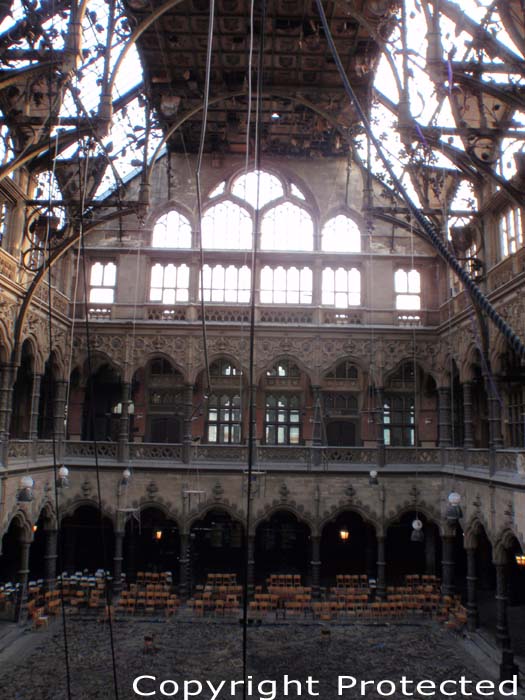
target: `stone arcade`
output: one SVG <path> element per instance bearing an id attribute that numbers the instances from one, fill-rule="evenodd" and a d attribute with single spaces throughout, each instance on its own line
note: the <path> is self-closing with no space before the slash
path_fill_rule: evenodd
<path id="1" fill-rule="evenodd" d="M 294 0 L 216 0 L 209 85 L 206 80 L 210 4 L 199 0 L 126 0 L 92 3 L 4 3 L 0 12 L 0 123 L 2 159 L 0 170 L 0 613 L 6 620 L 25 615 L 32 596 L 56 590 L 61 573 L 91 579 L 105 571 L 114 604 L 147 574 L 169 574 L 170 593 L 181 607 L 220 572 L 256 596 L 274 574 L 308 588 L 312 601 L 324 602 L 337 581 L 365 581 L 373 603 L 386 603 L 408 576 L 424 576 L 466 611 L 468 630 L 492 629 L 512 671 L 512 647 L 507 607 L 525 604 L 525 375 L 519 341 L 511 345 L 436 250 L 392 183 L 343 86 L 315 5 Z M 329 28 L 354 91 L 412 199 L 489 302 L 523 342 L 525 338 L 524 121 L 525 32 L 522 2 L 347 0 L 326 5 Z M 208 98 L 206 132 L 200 142 L 204 98 Z"/>

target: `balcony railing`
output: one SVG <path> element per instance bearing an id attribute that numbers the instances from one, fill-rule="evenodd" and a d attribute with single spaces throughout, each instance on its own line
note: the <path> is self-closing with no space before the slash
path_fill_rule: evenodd
<path id="1" fill-rule="evenodd" d="M 344 309 L 310 305 L 266 305 L 256 304 L 255 318 L 257 325 L 316 326 L 344 326 L 383 325 L 403 327 L 421 326 L 426 327 L 440 325 L 440 314 L 439 310 L 425 309 L 415 312 L 404 312 L 394 309 L 372 309 L 364 307 L 352 307 Z M 89 320 L 104 322 L 117 322 L 132 319 L 138 321 L 162 323 L 167 322 L 189 324 L 201 323 L 202 311 L 199 303 L 189 303 L 172 306 L 159 304 L 143 303 L 136 305 L 115 303 L 106 305 L 89 305 L 88 310 Z M 247 324 L 250 319 L 250 307 L 245 304 L 218 304 L 206 303 L 205 309 L 206 321 L 211 324 Z M 85 311 L 84 305 L 80 304 L 77 308 L 77 318 L 83 318 Z"/>
<path id="2" fill-rule="evenodd" d="M 504 449 L 496 451 L 481 449 L 410 447 L 349 447 L 256 445 L 253 466 L 266 471 L 278 470 L 344 472 L 366 472 L 377 468 L 391 471 L 464 474 L 470 473 L 478 478 L 499 478 L 517 485 L 525 473 L 525 449 Z M 101 441 L 96 444 L 88 441 L 56 441 L 54 448 L 51 440 L 11 440 L 2 447 L 3 466 L 12 471 L 53 467 L 54 454 L 58 463 L 66 463 L 69 467 L 93 464 L 96 455 L 102 467 L 122 468 L 123 464 L 131 463 L 142 469 L 157 468 L 187 469 L 189 464 L 205 469 L 213 466 L 225 469 L 246 470 L 248 461 L 248 445 L 179 444 L 159 443 L 122 443 Z"/>

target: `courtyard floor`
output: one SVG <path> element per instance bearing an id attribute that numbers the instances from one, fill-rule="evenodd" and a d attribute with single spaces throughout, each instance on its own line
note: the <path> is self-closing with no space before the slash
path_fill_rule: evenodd
<path id="1" fill-rule="evenodd" d="M 320 683 L 312 688 L 321 700 L 368 698 L 372 700 L 382 697 L 373 686 L 367 686 L 365 695 L 356 687 L 338 696 L 338 675 L 353 676 L 359 680 L 390 680 L 398 682 L 402 675 L 413 681 L 428 679 L 438 682 L 463 676 L 474 681 L 481 679 L 495 679 L 496 667 L 487 662 L 472 642 L 458 638 L 433 622 L 422 621 L 406 624 L 339 624 L 287 621 L 280 623 L 264 622 L 261 626 L 248 628 L 248 673 L 253 676 L 254 692 L 246 698 L 280 700 L 286 697 L 283 690 L 283 675 L 302 681 L 302 698 L 308 698 L 306 680 L 309 675 Z M 146 692 L 156 691 L 152 698 L 174 697 L 183 700 L 183 682 L 193 679 L 215 683 L 242 679 L 242 629 L 238 622 L 209 619 L 196 620 L 175 617 L 166 622 L 135 618 L 115 621 L 113 632 L 119 700 L 137 700 L 140 696 L 133 691 L 133 680 L 140 675 L 155 676 L 159 681 L 144 680 L 139 688 Z M 63 628 L 57 619 L 48 630 L 19 634 L 16 642 L 3 644 L 0 628 L 0 700 L 67 700 Z M 111 659 L 111 640 L 108 625 L 86 616 L 66 619 L 72 700 L 116 700 Z M 243 695 L 240 685 L 231 694 L 229 684 L 216 696 L 216 700 L 241 699 Z M 272 686 L 266 685 L 258 693 L 256 683 L 266 679 L 277 681 L 276 693 L 272 696 Z M 172 682 L 164 687 L 167 694 L 160 694 L 159 683 L 168 678 L 179 684 L 179 692 L 174 694 L 175 687 Z M 201 695 L 190 696 L 206 700 L 212 698 L 212 691 L 205 686 Z M 17 634 L 16 626 L 4 627 L 4 639 Z M 145 653 L 145 637 L 153 637 L 153 649 Z M 291 686 L 288 698 L 298 698 L 297 686 Z M 396 692 L 390 696 L 397 700 L 404 695 Z M 194 684 L 189 689 L 196 693 L 199 687 Z M 434 698 L 446 698 L 437 692 Z M 473 694 L 472 700 L 483 697 Z"/>

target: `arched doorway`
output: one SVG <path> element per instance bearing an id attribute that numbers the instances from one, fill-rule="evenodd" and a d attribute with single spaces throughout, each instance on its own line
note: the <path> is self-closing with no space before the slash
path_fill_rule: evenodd
<path id="1" fill-rule="evenodd" d="M 15 438 L 28 439 L 30 431 L 32 390 L 34 379 L 34 359 L 31 344 L 27 340 L 22 344 L 21 358 L 21 362 L 16 375 L 16 380 L 13 388 L 12 403 L 12 409 L 10 429 L 10 437 Z"/>
<path id="2" fill-rule="evenodd" d="M 45 369 L 41 384 L 40 393 L 37 432 L 40 439 L 48 439 L 53 436 L 54 426 L 54 414 L 56 394 L 56 386 L 57 372 L 54 355 L 51 355 L 45 364 Z"/>
<path id="3" fill-rule="evenodd" d="M 305 583 L 309 571 L 310 551 L 310 530 L 307 524 L 299 520 L 292 512 L 285 510 L 278 510 L 257 526 L 255 541 L 255 575 L 258 582 L 263 583 L 270 574 L 298 574 L 302 576 Z"/>
<path id="4" fill-rule="evenodd" d="M 388 527 L 386 539 L 386 563 L 387 579 L 390 584 L 402 583 L 406 574 L 427 574 L 440 576 L 441 570 L 441 539 L 438 526 L 420 513 L 415 511 L 407 511 Z M 415 519 L 419 519 L 423 524 L 422 532 L 423 536 L 422 541 L 414 541 L 412 524 Z"/>
<path id="5" fill-rule="evenodd" d="M 128 579 L 134 579 L 137 571 L 160 573 L 161 572 L 171 572 L 173 582 L 177 576 L 179 567 L 180 539 L 179 527 L 175 521 L 169 518 L 160 509 L 150 506 L 139 513 L 137 519 L 133 516 L 129 518 L 126 524 L 124 546 L 124 566 Z"/>
<path id="6" fill-rule="evenodd" d="M 218 507 L 207 512 L 203 517 L 192 524 L 190 532 L 190 566 L 194 584 L 204 582 L 209 573 L 235 573 L 239 582 L 243 579 L 244 571 L 244 529 L 242 523 L 234 518 L 226 511 Z"/>
<path id="7" fill-rule="evenodd" d="M 82 436 L 82 440 L 118 441 L 120 415 L 118 409 L 122 399 L 122 387 L 121 380 L 115 369 L 108 364 L 104 364 L 97 369 L 87 383 L 84 402 Z"/>
<path id="8" fill-rule="evenodd" d="M 64 517 L 61 527 L 62 560 L 64 564 L 64 568 L 68 573 L 87 570 L 90 574 L 99 569 L 112 571 L 114 542 L 113 525 L 110 519 L 106 517 L 100 517 L 100 512 L 97 507 L 89 505 L 81 505 L 75 511 L 73 515 Z"/>
<path id="9" fill-rule="evenodd" d="M 321 538 L 321 584 L 326 585 L 334 585 L 335 576 L 339 574 L 366 574 L 370 577 L 375 577 L 376 573 L 377 547 L 375 528 L 368 523 L 355 511 L 343 511 L 323 527 Z"/>

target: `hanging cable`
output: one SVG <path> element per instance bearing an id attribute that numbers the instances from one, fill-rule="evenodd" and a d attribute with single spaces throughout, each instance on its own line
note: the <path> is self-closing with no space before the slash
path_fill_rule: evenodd
<path id="1" fill-rule="evenodd" d="M 212 392 L 210 371 L 209 364 L 206 319 L 206 312 L 204 296 L 204 251 L 202 239 L 202 197 L 200 176 L 205 143 L 209 102 L 210 83 L 214 28 L 215 0 L 210 0 L 208 36 L 206 62 L 205 85 L 203 103 L 203 114 L 197 163 L 195 175 L 197 200 L 197 235 L 199 244 L 200 260 L 200 294 L 201 322 L 204 358 L 206 370 L 206 379 L 207 383 L 206 396 L 210 396 Z"/>
<path id="2" fill-rule="evenodd" d="M 519 337 L 495 309 L 453 254 L 449 250 L 434 226 L 419 209 L 414 203 L 384 154 L 382 146 L 374 134 L 369 121 L 348 79 L 332 36 L 323 6 L 322 0 L 315 0 L 328 44 L 348 97 L 355 109 L 382 163 L 392 181 L 395 190 L 399 193 L 418 224 L 422 229 L 428 241 L 437 251 L 444 261 L 448 264 L 463 283 L 480 309 L 484 312 L 503 335 L 518 355 L 525 359 L 525 345 Z"/>
<path id="3" fill-rule="evenodd" d="M 64 654 L 67 700 L 72 700 L 71 685 L 71 677 L 69 655 L 69 646 L 66 616 L 66 603 L 62 575 L 62 560 L 61 549 L 57 541 L 57 562 L 60 573 L 60 592 L 62 632 L 64 641 Z M 57 540 L 60 532 L 59 492 L 58 490 L 59 478 L 56 437 L 56 418 L 54 414 L 56 403 L 55 401 L 52 414 L 53 418 L 51 434 L 53 469 L 55 510 L 57 530 Z M 48 265 L 47 272 L 48 293 L 47 298 L 47 327 L 49 352 L 48 361 L 50 364 L 53 344 L 52 303 L 52 282 L 51 265 Z M 46 230 L 46 240 L 44 248 L 48 253 L 48 260 L 51 256 L 50 219 L 48 215 Z M 49 177 L 49 205 L 52 197 L 51 177 Z M 53 160 L 53 172 L 55 167 L 59 138 L 56 142 L 55 158 Z M 51 212 L 51 205 L 47 211 Z"/>
<path id="4" fill-rule="evenodd" d="M 257 174 L 257 188 L 252 248 L 251 275 L 250 318 L 249 349 L 249 417 L 246 504 L 246 517 L 245 534 L 246 538 L 244 570 L 243 595 L 243 636 L 242 645 L 243 687 L 243 700 L 247 699 L 247 679 L 248 673 L 247 662 L 248 640 L 248 575 L 251 567 L 249 541 L 251 525 L 251 518 L 252 482 L 255 457 L 255 433 L 256 421 L 253 391 L 254 384 L 255 356 L 255 303 L 259 223 L 261 146 L 262 114 L 262 101 L 264 54 L 264 29 L 266 21 L 266 0 L 262 0 L 257 75 L 257 93 L 255 131 L 255 170 Z"/>
<path id="5" fill-rule="evenodd" d="M 107 569 L 108 556 L 104 533 L 101 480 L 95 416 L 94 385 L 92 367 L 91 344 L 89 316 L 86 255 L 83 226 L 84 201 L 86 180 L 84 180 L 81 203 L 79 210 L 80 248 L 82 260 L 82 267 L 84 302 L 85 329 L 86 339 L 86 359 L 90 399 L 88 421 L 91 427 L 94 456 L 97 491 L 97 496 L 99 511 L 99 521 L 101 537 L 102 555 L 104 567 L 104 574 L 106 606 L 107 607 L 113 681 L 115 700 L 119 700 L 113 623 L 111 609 L 111 595 L 108 584 Z"/>

